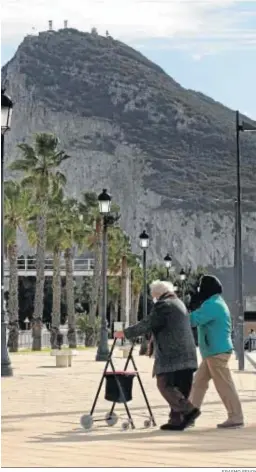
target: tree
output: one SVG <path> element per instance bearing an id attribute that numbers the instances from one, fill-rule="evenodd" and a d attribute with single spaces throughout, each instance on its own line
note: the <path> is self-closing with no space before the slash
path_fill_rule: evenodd
<path id="1" fill-rule="evenodd" d="M 115 274 L 120 273 L 121 277 L 121 321 L 125 323 L 127 320 L 127 280 L 129 273 L 129 264 L 131 260 L 132 253 L 129 238 L 119 226 L 113 226 L 109 232 L 109 262 L 108 266 L 111 273 Z"/>
<path id="2" fill-rule="evenodd" d="M 78 316 L 77 323 L 78 332 L 85 335 L 85 346 L 91 345 L 91 341 L 90 339 L 92 332 L 97 343 L 97 341 L 99 336 L 100 328 L 100 318 L 96 317 L 92 324 L 88 314 L 87 313 L 83 313 Z"/>
<path id="3" fill-rule="evenodd" d="M 86 220 L 81 212 L 81 203 L 73 199 L 67 199 L 62 203 L 63 219 L 63 227 L 64 235 L 63 240 L 65 265 L 66 269 L 66 295 L 68 319 L 68 332 L 69 348 L 76 348 L 76 318 L 75 309 L 74 286 L 74 275 L 73 273 L 75 246 L 80 250 L 84 248 L 87 235 L 91 232 L 91 227 L 88 225 Z"/>
<path id="4" fill-rule="evenodd" d="M 52 349 L 58 349 L 57 337 L 59 333 L 59 329 L 61 320 L 61 254 L 64 247 L 65 235 L 65 229 L 63 223 L 63 191 L 61 185 L 58 190 L 54 194 L 50 203 L 47 219 L 47 224 L 48 228 L 46 245 L 48 250 L 52 251 L 53 255 L 53 270 L 52 285 L 53 297 L 51 321 L 51 345 Z"/>
<path id="5" fill-rule="evenodd" d="M 4 229 L 5 247 L 7 250 L 7 255 L 9 262 L 10 277 L 9 280 L 9 298 L 8 302 L 9 320 L 9 332 L 8 347 L 11 352 L 17 352 L 18 348 L 19 328 L 18 297 L 19 298 L 18 274 L 17 259 L 18 255 L 17 242 L 17 230 L 24 230 L 29 216 L 30 204 L 30 195 L 28 191 L 22 188 L 20 184 L 11 180 L 4 183 Z"/>
<path id="6" fill-rule="evenodd" d="M 18 147 L 22 154 L 22 158 L 15 161 L 10 166 L 11 170 L 22 171 L 25 175 L 22 181 L 23 186 L 32 190 L 33 194 L 33 198 L 31 203 L 37 207 L 36 230 L 36 287 L 32 325 L 32 335 L 33 339 L 32 350 L 41 350 L 41 334 L 43 310 L 44 292 L 44 271 L 46 242 L 47 218 L 49 199 L 52 194 L 56 178 L 64 185 L 66 180 L 63 174 L 57 170 L 61 163 L 70 157 L 62 151 L 58 151 L 58 146 L 59 142 L 56 136 L 46 133 L 37 133 L 34 139 L 34 146 L 31 146 L 26 143 L 19 144 Z"/>
<path id="7" fill-rule="evenodd" d="M 143 286 L 143 272 L 138 262 L 135 262 L 132 268 L 131 275 L 131 304 L 130 325 L 135 324 L 138 320 L 138 312 L 140 299 Z"/>
<path id="8" fill-rule="evenodd" d="M 112 277 L 108 277 L 108 299 L 110 311 L 110 321 L 109 326 L 111 330 L 114 322 L 117 321 L 118 317 L 118 312 L 120 297 L 120 278 L 116 276 L 110 276 Z"/>
<path id="9" fill-rule="evenodd" d="M 102 237 L 102 220 L 99 211 L 98 199 L 96 194 L 92 192 L 87 192 L 83 194 L 83 201 L 80 205 L 80 211 L 86 221 L 91 228 L 91 232 L 88 236 L 86 240 L 86 244 L 89 250 L 93 250 L 94 258 L 93 278 L 90 304 L 90 309 L 89 314 L 90 322 L 92 323 L 96 316 L 99 299 L 99 294 L 101 278 L 101 259 Z"/>

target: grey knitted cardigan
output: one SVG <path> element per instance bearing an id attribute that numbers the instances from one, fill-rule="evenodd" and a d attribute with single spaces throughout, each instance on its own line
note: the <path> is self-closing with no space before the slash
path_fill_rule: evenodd
<path id="1" fill-rule="evenodd" d="M 197 359 L 196 348 L 188 314 L 185 306 L 180 299 L 171 297 L 166 293 L 157 301 L 147 318 L 132 326 L 125 329 L 124 333 L 127 339 L 133 339 L 151 332 L 153 334 L 155 358 L 154 372 L 157 376 L 162 373 L 174 372 L 179 370 L 190 369 L 197 370 Z"/>

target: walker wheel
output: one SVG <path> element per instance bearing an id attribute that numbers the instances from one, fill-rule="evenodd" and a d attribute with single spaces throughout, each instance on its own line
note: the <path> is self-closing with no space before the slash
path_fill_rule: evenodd
<path id="1" fill-rule="evenodd" d="M 129 426 L 129 422 L 123 422 L 122 425 L 122 430 L 128 430 L 130 425 Z"/>
<path id="2" fill-rule="evenodd" d="M 106 422 L 108 426 L 114 426 L 118 421 L 118 416 L 113 412 L 112 414 L 108 413 L 105 418 Z"/>
<path id="3" fill-rule="evenodd" d="M 85 414 L 81 416 L 80 421 L 81 426 L 86 430 L 88 430 L 92 428 L 93 422 L 93 417 L 89 414 Z"/>
<path id="4" fill-rule="evenodd" d="M 151 420 L 150 419 L 146 419 L 144 422 L 144 427 L 146 428 L 150 428 L 151 426 Z"/>

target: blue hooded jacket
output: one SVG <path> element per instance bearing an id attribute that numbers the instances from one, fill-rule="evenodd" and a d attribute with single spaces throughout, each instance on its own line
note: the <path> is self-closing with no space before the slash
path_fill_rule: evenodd
<path id="1" fill-rule="evenodd" d="M 197 327 L 198 333 L 198 344 L 202 358 L 206 358 L 212 356 L 225 353 L 232 351 L 233 347 L 231 339 L 232 324 L 229 309 L 221 295 L 222 293 L 222 287 L 220 281 L 214 276 L 207 275 L 201 279 L 199 295 L 202 302 L 201 306 L 190 314 L 191 327 Z"/>

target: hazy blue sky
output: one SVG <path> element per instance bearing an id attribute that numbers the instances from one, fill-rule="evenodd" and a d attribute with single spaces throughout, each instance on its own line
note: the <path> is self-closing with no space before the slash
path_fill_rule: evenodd
<path id="1" fill-rule="evenodd" d="M 2 65 L 11 58 L 25 35 L 48 29 L 48 20 L 53 19 L 53 27 L 57 29 L 63 26 L 63 20 L 68 18 L 69 26 L 90 32 L 91 27 L 96 26 L 100 34 L 105 34 L 106 28 L 111 35 L 126 42 L 140 51 L 163 68 L 176 80 L 186 87 L 201 91 L 215 99 L 256 119 L 256 0 L 206 0 L 202 1 L 186 0 L 71 0 L 11 0 L 2 4 Z"/>

